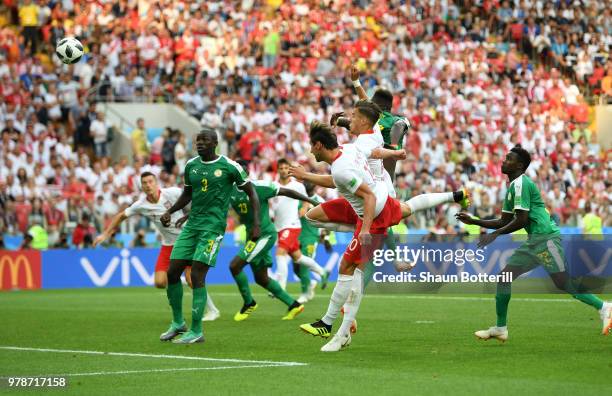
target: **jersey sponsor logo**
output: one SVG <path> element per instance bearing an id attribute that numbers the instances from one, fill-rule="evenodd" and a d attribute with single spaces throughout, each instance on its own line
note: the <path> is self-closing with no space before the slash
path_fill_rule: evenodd
<path id="1" fill-rule="evenodd" d="M 2 251 L 0 254 L 0 290 L 23 289 L 37 289 L 41 287 L 41 263 L 40 252 L 14 252 Z"/>
<path id="2" fill-rule="evenodd" d="M 149 274 L 145 267 L 137 256 L 130 257 L 130 252 L 127 248 L 120 251 L 120 257 L 113 257 L 106 268 L 99 275 L 91 263 L 86 257 L 83 257 L 79 260 L 81 265 L 95 286 L 100 287 L 106 286 L 119 266 L 121 267 L 121 284 L 125 286 L 130 286 L 130 270 L 132 266 L 136 271 L 144 283 L 148 285 L 153 285 L 154 274 Z"/>
<path id="3" fill-rule="evenodd" d="M 218 169 L 216 171 L 215 169 L 214 175 L 215 177 L 219 177 L 222 176 L 222 170 Z"/>
<path id="4" fill-rule="evenodd" d="M 357 180 L 358 179 L 354 178 L 350 181 L 349 185 L 351 188 L 355 187 L 356 183 L 357 185 Z"/>

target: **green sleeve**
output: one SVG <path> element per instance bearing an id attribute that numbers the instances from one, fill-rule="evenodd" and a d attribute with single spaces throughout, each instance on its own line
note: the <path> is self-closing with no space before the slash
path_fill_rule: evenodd
<path id="1" fill-rule="evenodd" d="M 280 188 L 277 184 L 273 183 L 257 183 L 255 186 L 256 191 L 260 200 L 266 200 L 273 197 L 277 196 Z"/>
<path id="2" fill-rule="evenodd" d="M 513 207 L 512 205 L 514 197 L 514 184 L 512 184 L 508 189 L 505 196 L 503 203 L 502 212 L 513 213 Z"/>
<path id="3" fill-rule="evenodd" d="M 191 186 L 191 184 L 189 180 L 189 173 L 191 165 L 191 162 L 189 162 L 185 165 L 184 172 L 184 185 L 187 186 Z"/>
<path id="4" fill-rule="evenodd" d="M 245 185 L 248 181 L 248 177 L 246 173 L 243 168 L 239 164 L 235 162 L 230 160 L 230 162 L 231 166 L 230 166 L 233 179 L 237 186 L 241 187 L 241 186 Z"/>
<path id="5" fill-rule="evenodd" d="M 523 182 L 525 178 L 521 177 L 514 185 L 515 194 L 514 197 L 513 210 L 524 210 L 529 211 L 531 208 L 531 193 L 535 185 L 532 183 L 526 182 L 528 183 Z"/>

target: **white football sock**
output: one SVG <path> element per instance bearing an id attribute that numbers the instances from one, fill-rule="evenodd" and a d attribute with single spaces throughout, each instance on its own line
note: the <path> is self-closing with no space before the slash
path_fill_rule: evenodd
<path id="1" fill-rule="evenodd" d="M 421 194 L 414 197 L 407 201 L 406 203 L 410 208 L 412 213 L 416 212 L 416 211 L 428 209 L 439 205 L 445 203 L 450 203 L 454 202 L 453 192 L 448 192 L 446 193 L 437 193 Z"/>
<path id="2" fill-rule="evenodd" d="M 304 265 L 310 270 L 313 272 L 322 276 L 325 272 L 325 271 L 320 265 L 319 266 L 315 260 L 307 256 L 302 254 L 299 260 L 296 261 L 297 264 Z"/>
<path id="3" fill-rule="evenodd" d="M 356 317 L 363 295 L 363 272 L 357 268 L 354 273 L 353 280 L 351 285 L 349 297 L 344 305 L 344 315 L 341 327 L 338 331 L 338 334 L 343 335 L 348 335 L 352 324 Z"/>
<path id="4" fill-rule="evenodd" d="M 209 293 L 207 292 L 206 312 L 212 312 L 217 311 L 218 313 L 218 309 L 215 305 Z"/>
<path id="5" fill-rule="evenodd" d="M 329 304 L 327 312 L 322 320 L 325 324 L 332 325 L 340 312 L 340 310 L 346 301 L 351 291 L 352 282 L 354 277 L 353 275 L 346 275 L 340 274 L 333 291 Z"/>
<path id="6" fill-rule="evenodd" d="M 276 255 L 277 262 L 276 279 L 284 291 L 286 288 L 288 273 L 288 264 L 290 259 L 289 255 Z"/>

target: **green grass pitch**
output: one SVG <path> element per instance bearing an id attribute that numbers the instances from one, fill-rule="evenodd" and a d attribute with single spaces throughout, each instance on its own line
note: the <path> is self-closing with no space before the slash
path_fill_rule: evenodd
<path id="1" fill-rule="evenodd" d="M 0 330 L 0 377 L 23 376 L 69 375 L 68 388 L 51 391 L 60 394 L 94 395 L 191 394 L 308 395 L 313 393 L 359 395 L 363 394 L 470 395 L 534 394 L 541 395 L 608 395 L 612 386 L 612 337 L 600 336 L 601 324 L 597 311 L 563 295 L 514 295 L 509 310 L 510 340 L 505 343 L 476 341 L 472 332 L 493 325 L 495 314 L 493 296 L 428 296 L 366 295 L 358 315 L 359 329 L 350 347 L 338 353 L 326 354 L 318 351 L 325 341 L 299 332 L 298 325 L 319 318 L 326 309 L 332 287 L 318 295 L 294 321 L 280 321 L 286 307 L 267 296 L 261 288 L 253 287 L 259 308 L 246 322 L 237 323 L 231 318 L 242 303 L 234 285 L 208 287 L 222 314 L 221 319 L 205 325 L 206 343 L 186 346 L 159 342 L 158 335 L 167 328 L 171 316 L 164 292 L 150 288 L 7 292 L 0 294 L 1 325 Z M 31 394 L 37 391 L 8 389 L 4 377 L 0 393 Z M 185 292 L 185 312 L 189 321 L 191 293 Z M 297 286 L 290 284 L 290 291 L 297 292 Z"/>

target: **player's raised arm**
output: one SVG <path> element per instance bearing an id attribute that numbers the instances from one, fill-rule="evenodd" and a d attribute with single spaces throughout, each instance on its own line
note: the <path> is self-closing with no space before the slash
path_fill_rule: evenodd
<path id="1" fill-rule="evenodd" d="M 331 175 L 320 175 L 305 171 L 304 166 L 298 165 L 296 166 L 291 166 L 289 171 L 291 176 L 301 181 L 306 181 L 311 183 L 317 185 L 328 188 L 336 188 L 333 179 Z"/>
<path id="2" fill-rule="evenodd" d="M 282 187 L 281 186 L 277 195 L 280 195 L 299 200 L 309 203 L 314 206 L 318 206 L 318 202 L 296 191 Z"/>
<path id="3" fill-rule="evenodd" d="M 192 198 L 192 186 L 186 184 L 184 187 L 182 192 L 178 199 L 171 208 L 170 208 L 160 217 L 160 221 L 166 228 L 170 225 L 172 213 L 182 209 L 190 203 Z"/>
<path id="4" fill-rule="evenodd" d="M 375 148 L 371 153 L 369 158 L 374 159 L 388 159 L 401 160 L 405 160 L 407 157 L 405 150 L 401 149 L 397 150 L 393 150 L 382 148 Z"/>
<path id="5" fill-rule="evenodd" d="M 364 89 L 361 85 L 359 78 L 359 69 L 355 66 L 357 65 L 352 65 L 351 68 L 350 73 L 352 82 L 357 94 L 358 94 L 359 98 L 360 99 L 365 100 L 369 99 Z"/>
<path id="6" fill-rule="evenodd" d="M 93 242 L 93 247 L 95 247 L 99 244 L 111 237 L 112 233 L 122 222 L 129 217 L 125 214 L 125 211 L 121 211 L 114 216 L 111 221 L 109 225 L 103 232 L 103 233 L 96 237 Z"/>
<path id="7" fill-rule="evenodd" d="M 250 240 L 255 241 L 259 238 L 260 234 L 260 204 L 258 196 L 256 191 L 251 182 L 248 182 L 238 188 L 242 190 L 248 195 L 249 199 L 253 212 L 253 224 L 251 232 Z"/>

